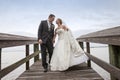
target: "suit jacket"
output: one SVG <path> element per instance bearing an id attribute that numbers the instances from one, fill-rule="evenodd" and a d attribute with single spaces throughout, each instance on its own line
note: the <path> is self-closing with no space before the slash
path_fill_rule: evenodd
<path id="1" fill-rule="evenodd" d="M 38 33 L 38 40 L 41 39 L 42 39 L 43 43 L 47 43 L 46 42 L 48 39 L 52 41 L 52 40 L 54 36 L 54 29 L 55 27 L 53 23 L 49 29 L 47 20 L 44 20 L 43 22 L 42 20 L 39 26 Z"/>

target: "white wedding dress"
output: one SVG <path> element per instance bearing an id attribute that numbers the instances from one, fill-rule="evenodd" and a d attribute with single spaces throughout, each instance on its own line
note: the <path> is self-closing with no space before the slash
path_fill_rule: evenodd
<path id="1" fill-rule="evenodd" d="M 60 28 L 61 29 L 57 29 L 56 32 L 58 35 L 58 40 L 55 46 L 51 60 L 50 64 L 52 72 L 53 71 L 62 71 L 66 70 L 70 67 L 76 65 L 77 65 L 84 62 L 88 60 L 88 58 L 85 54 L 83 50 L 81 48 L 78 43 L 72 35 L 71 31 L 70 30 L 66 31 L 64 29 Z"/>

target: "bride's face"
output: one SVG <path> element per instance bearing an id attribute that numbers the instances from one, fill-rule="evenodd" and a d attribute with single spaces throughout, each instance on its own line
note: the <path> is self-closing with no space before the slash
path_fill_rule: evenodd
<path id="1" fill-rule="evenodd" d="M 56 24 L 58 25 L 59 24 L 59 20 L 56 20 Z"/>

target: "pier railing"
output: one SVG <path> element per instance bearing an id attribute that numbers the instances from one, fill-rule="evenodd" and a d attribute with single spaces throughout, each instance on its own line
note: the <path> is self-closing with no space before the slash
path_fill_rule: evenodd
<path id="1" fill-rule="evenodd" d="M 112 28 L 100 31 L 95 32 L 81 36 L 76 39 L 79 41 L 79 42 L 82 48 L 83 48 L 84 44 L 85 41 L 86 45 L 87 50 L 86 48 L 87 51 L 86 54 L 89 58 L 90 60 L 88 62 L 88 66 L 91 67 L 91 61 L 92 61 L 108 72 L 111 74 L 111 80 L 120 80 L 120 27 L 116 27 Z M 90 42 L 93 43 L 95 43 L 108 44 L 109 50 L 109 54 L 110 64 L 90 54 Z"/>
<path id="2" fill-rule="evenodd" d="M 28 37 L 15 35 L 7 34 L 0 33 L 0 79 L 7 75 L 9 73 L 23 64 L 26 63 L 26 70 L 28 70 L 30 66 L 29 67 L 29 62 L 31 58 L 34 58 L 34 62 L 37 62 L 35 61 L 39 60 L 39 55 L 40 51 L 39 50 L 39 46 L 37 42 L 37 39 L 32 37 Z M 26 57 L 11 65 L 5 68 L 1 69 L 1 64 L 2 66 L 1 60 L 2 56 L 1 58 L 2 53 L 2 49 L 4 48 L 16 46 L 23 46 L 21 45 L 25 45 Z M 32 44 L 34 45 L 34 53 L 30 54 L 29 45 Z"/>

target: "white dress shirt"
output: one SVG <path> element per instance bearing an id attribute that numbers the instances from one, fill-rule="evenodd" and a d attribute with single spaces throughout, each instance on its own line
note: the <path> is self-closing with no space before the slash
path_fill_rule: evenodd
<path id="1" fill-rule="evenodd" d="M 49 29 L 51 25 L 51 24 L 48 19 L 47 21 Z"/>

